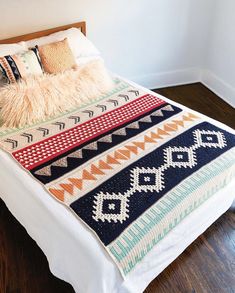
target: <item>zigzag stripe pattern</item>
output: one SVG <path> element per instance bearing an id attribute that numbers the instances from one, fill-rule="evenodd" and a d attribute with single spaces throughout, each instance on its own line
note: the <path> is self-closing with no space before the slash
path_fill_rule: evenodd
<path id="1" fill-rule="evenodd" d="M 162 107 L 139 119 L 135 122 L 131 122 L 131 123 L 99 138 L 97 140 L 91 141 L 86 145 L 80 148 L 76 148 L 71 152 L 67 155 L 63 157 L 59 157 L 59 159 L 50 163 L 46 163 L 37 168 L 30 171 L 39 180 L 44 184 L 48 183 L 53 180 L 82 165 L 87 161 L 114 146 L 138 134 L 164 120 L 176 114 L 182 110 L 174 106 L 168 105 Z M 66 161 L 66 167 L 59 164 L 59 162 L 63 162 Z"/>
<path id="2" fill-rule="evenodd" d="M 90 181 L 94 181 L 96 182 L 106 175 L 115 168 L 116 165 L 122 165 L 124 161 L 128 161 L 134 157 L 138 158 L 141 154 L 150 145 L 155 145 L 165 138 L 170 136 L 181 128 L 183 128 L 198 119 L 198 117 L 192 113 L 188 113 L 183 115 L 176 120 L 174 118 L 171 122 L 166 123 L 161 127 L 156 127 L 156 129 L 150 131 L 144 135 L 143 139 L 139 140 L 134 140 L 125 144 L 108 154 L 104 156 L 104 158 L 100 159 L 96 162 L 92 162 L 90 166 L 83 169 L 78 172 L 81 176 L 76 176 L 75 174 L 71 175 L 65 180 L 60 180 L 58 184 L 51 183 L 46 185 L 49 192 L 59 200 L 66 203 L 71 203 L 69 202 L 74 201 L 77 195 L 80 191 L 87 190 L 87 183 L 91 185 Z M 45 169 L 44 172 L 49 176 L 51 172 L 51 169 Z"/>

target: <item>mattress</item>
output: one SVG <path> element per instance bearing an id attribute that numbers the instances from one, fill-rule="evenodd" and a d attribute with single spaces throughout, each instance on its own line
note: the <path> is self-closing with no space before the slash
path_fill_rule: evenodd
<path id="1" fill-rule="evenodd" d="M 101 244 L 87 226 L 78 220 L 77 217 L 48 194 L 41 184 L 28 175 L 7 153 L 0 151 L 0 165 L 1 163 L 0 176 L 1 180 L 0 193 L 1 197 L 11 212 L 26 229 L 29 235 L 34 239 L 45 254 L 49 263 L 50 269 L 54 275 L 72 284 L 76 292 L 142 292 L 153 279 L 166 267 L 195 239 L 202 233 L 220 216 L 230 207 L 233 201 L 234 197 L 235 184 L 234 180 L 214 195 L 190 214 L 173 229 L 145 256 L 140 265 L 138 265 L 124 278 Z M 205 118 L 210 122 L 219 127 L 233 133 L 235 132 L 228 127 L 211 119 Z M 161 96 L 159 97 L 177 107 L 179 105 Z M 181 104 L 181 108 L 186 109 Z M 147 91 L 151 94 L 156 95 L 149 91 Z M 194 226 L 192 223 L 198 223 Z M 196 114 L 196 112 L 189 110 Z"/>

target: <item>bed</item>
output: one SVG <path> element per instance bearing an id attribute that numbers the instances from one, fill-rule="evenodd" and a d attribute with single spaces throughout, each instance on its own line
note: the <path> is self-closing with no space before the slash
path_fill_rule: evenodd
<path id="1" fill-rule="evenodd" d="M 114 74 L 115 88 L 102 99 L 102 103 L 96 103 L 77 110 L 85 115 L 84 121 L 76 121 L 76 116 L 72 115 L 76 127 L 83 123 L 89 123 L 110 113 L 104 124 L 112 122 L 106 133 L 105 140 L 101 129 L 99 139 L 105 146 L 101 151 L 76 168 L 77 173 L 83 167 L 84 193 L 75 192 L 71 200 L 68 180 L 77 186 L 80 182 L 63 178 L 64 182 L 54 178 L 53 185 L 46 181 L 46 188 L 39 182 L 43 175 L 39 173 L 29 176 L 26 164 L 18 160 L 16 154 L 28 149 L 35 143 L 43 143 L 45 138 L 35 142 L 28 136 L 22 145 L 15 147 L 16 135 L 22 135 L 21 128 L 15 133 L 8 131 L 0 131 L 0 179 L 0 196 L 16 219 L 24 226 L 28 233 L 37 243 L 47 257 L 51 272 L 57 277 L 70 283 L 76 292 L 95 292 L 134 293 L 143 292 L 147 285 L 175 259 L 201 234 L 231 206 L 235 196 L 234 163 L 235 131 L 227 126 L 161 96 Z M 29 40 L 73 27 L 80 28 L 85 35 L 87 29 L 83 22 L 0 41 L 3 44 Z M 147 108 L 149 112 L 141 112 L 138 117 L 142 124 L 140 133 L 134 106 L 139 102 L 139 111 Z M 73 130 L 75 126 L 65 129 L 54 118 L 58 127 L 53 136 Z M 156 206 L 162 214 L 156 214 L 154 196 L 166 191 L 158 200 Z M 147 226 L 153 219 L 154 213 L 158 218 L 159 225 Z M 90 201 L 94 198 L 92 215 L 88 218 Z M 110 135 L 115 129 L 118 139 L 110 141 Z M 62 183 L 66 191 L 58 194 L 58 187 Z M 177 209 L 172 216 L 168 216 L 173 210 L 169 209 L 170 204 Z M 32 127 L 23 131 L 32 134 L 36 129 Z M 140 231 L 141 236 L 136 240 L 136 229 Z M 94 136 L 99 130 L 99 122 L 95 127 Z M 157 166 L 150 165 L 158 157 Z M 176 207 L 176 201 L 182 197 L 182 201 Z M 123 116 L 125 120 L 122 125 L 119 118 Z M 35 165 L 35 173 L 39 171 L 39 167 Z M 168 178 L 163 176 L 172 170 Z M 117 206 L 122 211 L 115 213 Z M 43 125 L 45 130 L 50 121 Z M 90 145 L 97 152 L 97 146 Z M 130 176 L 130 182 L 123 179 Z M 107 204 L 104 211 L 104 199 Z M 133 199 L 141 204 L 134 204 Z M 141 245 L 147 246 L 144 251 Z M 129 128 L 128 136 L 125 128 Z M 91 169 L 87 172 L 89 163 Z M 130 112 L 133 120 L 129 119 Z M 113 211 L 108 214 L 107 209 Z M 141 206 L 147 205 L 144 210 Z"/>

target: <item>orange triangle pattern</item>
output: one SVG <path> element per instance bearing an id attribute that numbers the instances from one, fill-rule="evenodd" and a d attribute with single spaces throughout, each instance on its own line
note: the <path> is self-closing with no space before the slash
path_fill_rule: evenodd
<path id="1" fill-rule="evenodd" d="M 178 125 L 173 123 L 170 123 L 166 125 L 171 129 L 170 131 L 172 131 L 173 128 L 174 131 L 178 130 Z"/>
<path id="2" fill-rule="evenodd" d="M 99 163 L 99 168 L 104 170 L 108 170 L 113 169 L 111 166 L 102 160 L 100 160 Z"/>
<path id="3" fill-rule="evenodd" d="M 70 194 L 73 195 L 73 192 L 74 188 L 73 184 L 60 184 L 61 187 Z"/>
<path id="4" fill-rule="evenodd" d="M 89 172 L 85 169 L 84 171 L 83 169 L 82 179 L 89 180 L 96 180 L 96 177 L 94 176 Z"/>
<path id="5" fill-rule="evenodd" d="M 51 188 L 50 187 L 49 192 L 53 195 L 59 200 L 63 202 L 64 202 L 64 191 L 62 190 Z"/>
<path id="6" fill-rule="evenodd" d="M 200 118 L 199 117 L 192 113 L 187 113 L 187 115 L 191 118 L 196 119 Z"/>
<path id="7" fill-rule="evenodd" d="M 184 121 L 178 120 L 173 120 L 173 122 L 177 125 L 182 126 L 180 127 L 184 127 Z"/>
<path id="8" fill-rule="evenodd" d="M 120 164 L 120 162 L 111 156 L 109 155 L 107 155 L 107 162 L 106 160 L 107 164 Z"/>
<path id="9" fill-rule="evenodd" d="M 192 121 L 193 119 L 191 117 L 184 115 L 183 116 L 183 120 L 186 121 Z"/>
<path id="10" fill-rule="evenodd" d="M 138 153 L 138 147 L 136 146 L 126 145 L 128 146 L 125 146 L 128 150 L 137 155 Z"/>
<path id="11" fill-rule="evenodd" d="M 163 137 L 158 134 L 157 134 L 153 132 L 151 132 L 150 136 L 151 134 L 151 138 L 156 139 L 162 139 Z"/>
<path id="12" fill-rule="evenodd" d="M 145 134 L 144 141 L 146 143 L 156 143 L 156 139 L 155 141 L 150 135 L 150 137 L 146 135 Z"/>
<path id="13" fill-rule="evenodd" d="M 77 188 L 81 190 L 82 190 L 83 186 L 83 184 L 82 179 L 74 178 L 69 178 L 68 180 Z"/>
<path id="14" fill-rule="evenodd" d="M 114 154 L 115 159 L 126 160 L 127 160 L 127 157 L 120 153 L 121 152 L 115 151 Z"/>
<path id="15" fill-rule="evenodd" d="M 157 131 L 157 134 L 160 135 L 168 135 L 170 134 L 166 132 L 166 131 L 159 128 Z"/>
<path id="16" fill-rule="evenodd" d="M 106 162 L 102 159 L 98 161 L 98 167 L 93 163 L 90 167 L 90 172 L 86 168 L 82 172 L 82 178 L 69 178 L 68 181 L 72 184 L 59 184 L 59 186 L 63 188 L 63 190 L 59 189 L 51 188 L 48 190 L 58 199 L 64 202 L 65 191 L 71 195 L 73 195 L 74 187 L 80 190 L 84 189 L 83 188 L 83 180 L 97 180 L 97 177 L 93 175 L 105 175 L 105 172 L 102 170 L 111 170 L 114 168 L 109 165 L 121 164 L 120 160 L 121 161 L 130 159 L 132 153 L 133 154 L 138 155 L 140 149 L 145 150 L 146 143 L 157 143 L 157 140 L 161 140 L 164 136 L 168 136 L 172 132 L 177 131 L 181 127 L 185 127 L 185 121 L 192 121 L 195 119 L 200 118 L 195 115 L 190 113 L 187 113 L 180 118 L 176 120 L 171 121 L 170 123 L 166 123 L 162 128 L 157 128 L 156 130 L 152 130 L 149 134 L 144 136 L 144 141 L 133 141 L 132 145 L 128 144 L 121 149 L 114 151 L 113 155 L 106 155 Z"/>
<path id="17" fill-rule="evenodd" d="M 133 142 L 133 144 L 139 148 L 142 148 L 140 149 L 145 150 L 145 142 Z"/>
<path id="18" fill-rule="evenodd" d="M 104 175 L 105 173 L 93 164 L 91 166 L 91 173 L 97 175 Z"/>
<path id="19" fill-rule="evenodd" d="M 128 150 L 118 150 L 119 152 L 129 159 L 130 159 L 131 155 L 131 152 Z"/>

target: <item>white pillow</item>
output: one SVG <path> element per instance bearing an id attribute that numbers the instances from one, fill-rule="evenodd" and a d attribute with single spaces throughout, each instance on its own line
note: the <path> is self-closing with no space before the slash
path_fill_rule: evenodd
<path id="1" fill-rule="evenodd" d="M 93 56 L 83 57 L 77 58 L 75 59 L 78 66 L 81 66 L 86 64 L 92 61 L 100 60 L 104 62 L 103 58 L 102 57 L 98 55 L 99 56 Z"/>
<path id="2" fill-rule="evenodd" d="M 20 43 L 8 44 L 0 44 L 0 57 L 4 57 L 3 56 L 16 54 L 27 50 L 27 46 L 25 42 L 18 42 Z"/>
<path id="3" fill-rule="evenodd" d="M 63 40 L 63 39 L 68 38 L 68 41 L 71 49 L 76 59 L 82 57 L 96 57 L 100 55 L 100 53 L 96 47 L 92 44 L 92 42 L 87 39 L 80 30 L 81 29 L 74 28 L 70 28 L 70 29 L 51 34 L 51 35 L 39 38 L 33 39 L 29 41 L 26 42 L 28 48 L 33 47 L 37 45 L 39 46 Z"/>

